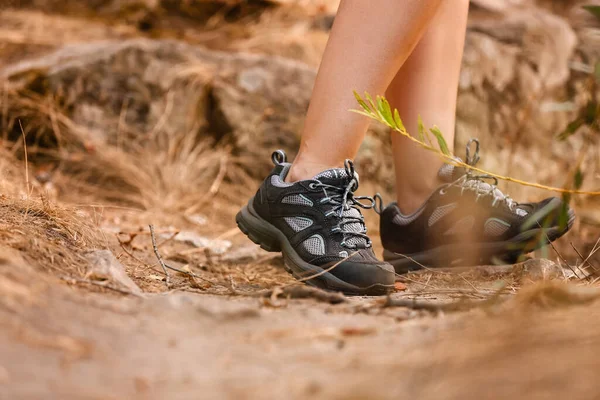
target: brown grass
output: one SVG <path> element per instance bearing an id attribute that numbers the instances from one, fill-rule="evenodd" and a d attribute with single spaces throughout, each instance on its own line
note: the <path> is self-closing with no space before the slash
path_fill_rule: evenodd
<path id="1" fill-rule="evenodd" d="M 89 216 L 77 210 L 58 206 L 51 203 L 43 197 L 36 199 L 17 199 L 4 196 L 0 200 L 0 241 L 5 245 L 21 252 L 30 265 L 62 275 L 83 275 L 86 262 L 82 256 L 85 251 L 103 247 L 101 237 L 93 225 L 89 221 Z"/>

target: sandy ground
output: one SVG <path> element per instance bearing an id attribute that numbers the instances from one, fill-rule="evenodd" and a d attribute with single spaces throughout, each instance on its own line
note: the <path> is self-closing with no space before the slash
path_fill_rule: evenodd
<path id="1" fill-rule="evenodd" d="M 279 398 L 418 398 L 425 399 L 504 398 L 543 399 L 567 395 L 574 399 L 596 398 L 600 390 L 597 377 L 599 341 L 597 293 L 574 288 L 571 292 L 549 286 L 520 294 L 510 302 L 459 313 L 431 313 L 400 308 L 381 308 L 377 299 L 355 298 L 336 306 L 309 300 L 275 300 L 173 292 L 166 294 L 146 295 L 144 299 L 92 293 L 47 279 L 24 265 L 5 263 L 0 268 L 0 286 L 3 290 L 0 306 L 0 399 L 108 399 Z"/>

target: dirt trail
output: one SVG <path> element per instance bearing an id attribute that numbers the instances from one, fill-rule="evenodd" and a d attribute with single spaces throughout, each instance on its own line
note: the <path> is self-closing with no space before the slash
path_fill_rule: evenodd
<path id="1" fill-rule="evenodd" d="M 339 305 L 326 305 L 309 300 L 280 300 L 278 309 L 252 298 L 199 295 L 179 292 L 152 295 L 139 299 L 97 294 L 65 286 L 22 265 L 5 263 L 0 266 L 0 287 L 4 288 L 0 304 L 0 355 L 0 399 L 181 399 L 204 398 L 421 398 L 425 399 L 504 398 L 540 399 L 567 396 L 573 399 L 594 398 L 600 391 L 596 372 L 600 365 L 600 312 L 596 300 L 599 294 L 573 289 L 572 293 L 551 287 L 522 294 L 507 304 L 465 313 L 440 315 L 422 314 L 402 308 L 383 309 L 373 304 L 374 299 L 358 298 Z"/>

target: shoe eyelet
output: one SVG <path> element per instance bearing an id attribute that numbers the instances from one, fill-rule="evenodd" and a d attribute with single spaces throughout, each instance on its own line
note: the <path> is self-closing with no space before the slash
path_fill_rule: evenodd
<path id="1" fill-rule="evenodd" d="M 276 151 L 272 153 L 272 161 L 274 165 L 279 166 L 287 162 L 287 158 L 286 153 L 282 150 L 276 150 Z"/>
<path id="2" fill-rule="evenodd" d="M 316 184 L 312 182 L 308 184 L 308 187 L 312 190 L 313 190 L 317 189 Z"/>
<path id="3" fill-rule="evenodd" d="M 442 195 L 442 196 L 446 194 L 448 192 L 444 189 L 446 188 L 443 188 L 439 190 L 439 194 Z"/>

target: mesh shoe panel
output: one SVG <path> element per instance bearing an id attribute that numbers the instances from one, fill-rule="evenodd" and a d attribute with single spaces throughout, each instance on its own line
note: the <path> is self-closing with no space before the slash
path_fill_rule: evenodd
<path id="1" fill-rule="evenodd" d="M 441 206 L 435 209 L 431 215 L 428 222 L 428 226 L 430 227 L 432 226 L 438 221 L 446 215 L 453 211 L 457 206 L 457 204 L 456 203 L 452 203 L 447 205 Z"/>
<path id="2" fill-rule="evenodd" d="M 284 217 L 285 220 L 290 227 L 296 232 L 302 231 L 303 230 L 309 227 L 313 224 L 313 221 L 310 219 L 302 217 Z"/>
<path id="3" fill-rule="evenodd" d="M 281 202 L 287 204 L 300 205 L 309 206 L 313 206 L 313 202 L 309 199 L 304 196 L 300 195 L 290 195 L 285 197 L 284 197 Z"/>
<path id="4" fill-rule="evenodd" d="M 510 224 L 495 218 L 491 218 L 486 221 L 484 228 L 484 233 L 491 236 L 500 236 L 510 229 Z"/>
<path id="5" fill-rule="evenodd" d="M 304 241 L 303 244 L 305 248 L 309 253 L 313 255 L 320 256 L 325 255 L 325 247 L 323 238 L 319 235 L 313 235 Z"/>

